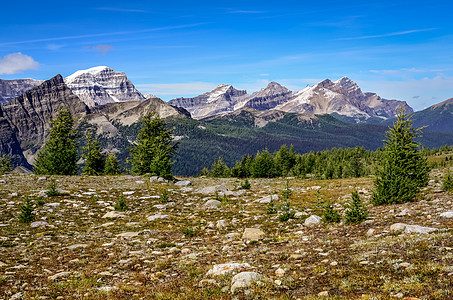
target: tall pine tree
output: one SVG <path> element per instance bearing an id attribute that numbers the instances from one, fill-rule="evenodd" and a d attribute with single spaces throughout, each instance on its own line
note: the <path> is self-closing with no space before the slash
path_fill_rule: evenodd
<path id="1" fill-rule="evenodd" d="M 143 125 L 139 132 L 135 146 L 130 149 L 130 157 L 128 160 L 132 166 L 132 172 L 141 175 L 147 173 L 168 179 L 172 179 L 172 160 L 177 148 L 177 144 L 173 143 L 172 135 L 173 131 L 167 130 L 165 122 L 154 114 L 152 113 L 143 117 L 142 123 Z"/>
<path id="2" fill-rule="evenodd" d="M 56 117 L 51 123 L 52 127 L 49 134 L 49 138 L 39 152 L 35 163 L 34 172 L 37 174 L 60 175 L 76 175 L 78 170 L 77 164 L 78 156 L 76 138 L 76 133 L 73 129 L 74 120 L 69 110 L 65 108 L 61 108 Z"/>
<path id="3" fill-rule="evenodd" d="M 421 187 L 427 185 L 428 181 L 429 169 L 427 159 L 420 154 L 417 149 L 420 145 L 413 140 L 421 136 L 420 132 L 421 128 L 416 129 L 412 127 L 412 119 L 401 109 L 398 114 L 398 119 L 386 134 L 387 138 L 383 150 L 383 159 L 375 180 L 375 190 L 372 196 L 373 203 L 377 205 L 384 204 L 405 203 L 413 200 Z"/>

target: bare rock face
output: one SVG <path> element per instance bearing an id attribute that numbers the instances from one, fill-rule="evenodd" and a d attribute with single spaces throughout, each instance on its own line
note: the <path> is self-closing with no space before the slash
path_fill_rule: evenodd
<path id="1" fill-rule="evenodd" d="M 183 108 L 190 112 L 191 116 L 196 119 L 199 119 L 215 115 L 234 111 L 236 104 L 246 95 L 247 95 L 245 90 L 238 90 L 230 85 L 220 85 L 210 92 L 208 92 L 193 98 L 179 98 L 171 100 L 167 103 L 171 105 Z"/>
<path id="2" fill-rule="evenodd" d="M 22 165 L 28 167 L 30 167 L 27 162 L 23 154 L 23 152 L 19 142 L 16 136 L 7 119 L 5 119 L 1 106 L 0 109 L 0 154 L 5 154 L 12 158 L 12 162 L 13 166 Z"/>
<path id="3" fill-rule="evenodd" d="M 4 80 L 0 79 L 0 106 L 15 98 L 22 95 L 24 92 L 29 90 L 44 82 L 40 80 L 28 79 Z"/>
<path id="4" fill-rule="evenodd" d="M 309 112 L 315 114 L 336 114 L 355 119 L 358 122 L 366 120 L 372 117 L 376 117 L 384 119 L 394 117 L 397 113 L 397 109 L 401 107 L 405 109 L 408 113 L 414 112 L 404 101 L 390 100 L 383 99 L 374 93 L 363 93 L 358 85 L 347 77 L 344 77 L 334 82 L 327 79 L 311 87 L 309 86 L 298 92 L 294 93 L 292 98 L 285 103 L 278 105 L 275 109 L 287 112 L 299 112 L 297 113 Z"/>
<path id="5" fill-rule="evenodd" d="M 26 92 L 22 95 L 10 101 L 2 107 L 5 119 L 7 120 L 20 143 L 25 155 L 30 162 L 36 152 L 44 142 L 50 130 L 50 124 L 58 112 L 61 107 L 67 107 L 76 120 L 85 115 L 89 112 L 88 107 L 76 97 L 65 84 L 61 75 L 57 75 L 51 79 L 44 82 L 40 85 Z"/>
<path id="6" fill-rule="evenodd" d="M 128 79 L 123 72 L 117 72 L 112 69 L 105 66 L 100 66 L 84 70 L 80 70 L 65 78 L 65 82 L 75 95 L 76 95 L 86 104 L 90 107 L 114 102 L 133 101 L 142 101 L 146 99 L 134 86 Z"/>
<path id="7" fill-rule="evenodd" d="M 270 82 L 267 87 L 258 91 L 247 97 L 238 104 L 235 108 L 244 107 L 249 107 L 261 111 L 269 110 L 272 109 L 278 105 L 285 103 L 292 97 L 292 92 L 285 87 L 275 82 Z"/>

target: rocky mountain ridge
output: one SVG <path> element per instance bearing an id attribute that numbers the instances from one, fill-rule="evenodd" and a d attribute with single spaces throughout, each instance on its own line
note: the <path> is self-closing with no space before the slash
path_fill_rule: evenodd
<path id="1" fill-rule="evenodd" d="M 28 79 L 24 79 L 6 80 L 0 79 L 0 106 L 15 98 L 22 95 L 23 93 L 32 88 L 37 86 L 43 82 L 42 80 Z"/>
<path id="2" fill-rule="evenodd" d="M 262 111 L 269 110 L 276 110 L 285 112 L 307 114 L 338 114 L 349 118 L 349 121 L 361 122 L 373 117 L 385 119 L 395 116 L 398 108 L 403 108 L 410 113 L 414 110 L 404 101 L 383 99 L 374 93 L 363 93 L 358 85 L 346 76 L 334 82 L 329 79 L 324 80 L 313 86 L 309 86 L 297 92 L 292 92 L 288 89 L 275 82 L 269 83 L 267 87 L 250 95 L 244 91 L 234 93 L 230 91 L 238 91 L 230 85 L 220 85 L 212 91 L 193 98 L 179 98 L 168 101 L 170 104 L 187 109 L 196 120 L 215 115 L 229 113 L 247 107 Z"/>

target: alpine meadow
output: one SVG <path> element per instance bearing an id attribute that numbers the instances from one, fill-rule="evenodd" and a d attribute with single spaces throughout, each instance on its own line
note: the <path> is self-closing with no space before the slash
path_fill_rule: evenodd
<path id="1" fill-rule="evenodd" d="M 331 1 L 316 2 L 226 1 L 79 1 L 72 3 L 4 2 L 0 14 L 0 299 L 173 299 L 247 299 L 308 300 L 316 299 L 421 300 L 453 299 L 453 42 L 452 3 L 445 1 Z"/>

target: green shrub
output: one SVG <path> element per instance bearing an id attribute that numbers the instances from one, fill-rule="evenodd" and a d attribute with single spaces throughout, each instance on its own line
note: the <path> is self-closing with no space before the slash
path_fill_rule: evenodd
<path id="1" fill-rule="evenodd" d="M 25 204 L 21 206 L 21 212 L 19 216 L 19 221 L 22 223 L 28 223 L 32 222 L 35 218 L 35 215 L 33 211 L 33 205 L 31 201 L 28 197 L 25 197 L 24 203 Z"/>
<path id="2" fill-rule="evenodd" d="M 360 198 L 357 191 L 353 191 L 351 195 L 352 197 L 352 201 L 348 204 L 345 205 L 346 210 L 345 211 L 345 222 L 348 223 L 359 223 L 367 219 L 368 215 L 368 211 L 366 207 Z"/>
<path id="3" fill-rule="evenodd" d="M 114 209 L 117 211 L 126 211 L 128 208 L 126 201 L 123 194 L 122 196 L 121 194 L 120 198 L 114 206 Z"/>
<path id="4" fill-rule="evenodd" d="M 2 154 L 4 155 L 0 157 L 0 175 L 6 174 L 7 173 L 11 171 L 12 171 L 12 165 L 11 158 L 5 154 Z"/>
<path id="5" fill-rule="evenodd" d="M 160 197 L 160 202 L 163 203 L 167 203 L 169 199 L 168 194 L 168 190 L 166 189 L 165 188 L 162 192 L 161 196 Z"/>
<path id="6" fill-rule="evenodd" d="M 337 223 L 341 222 L 341 216 L 334 208 L 333 206 L 329 201 L 326 206 L 324 208 L 324 213 L 322 218 L 324 222 L 329 223 Z"/>
<path id="7" fill-rule="evenodd" d="M 58 191 L 56 181 L 55 179 L 51 179 L 46 194 L 48 197 L 59 196 L 62 194 Z"/>
<path id="8" fill-rule="evenodd" d="M 289 186 L 289 181 L 286 182 L 286 186 L 285 188 L 281 193 L 282 196 L 284 201 L 287 201 L 292 194 L 292 191 Z"/>
<path id="9" fill-rule="evenodd" d="M 277 212 L 277 210 L 275 204 L 273 200 L 271 200 L 267 205 L 267 214 L 276 214 Z"/>
<path id="10" fill-rule="evenodd" d="M 450 171 L 448 171 L 446 175 L 445 175 L 443 179 L 443 183 L 442 187 L 443 189 L 448 191 L 453 190 L 453 178 Z"/>
<path id="11" fill-rule="evenodd" d="M 290 204 L 288 201 L 285 201 L 283 205 L 281 207 L 282 211 L 279 216 L 279 221 L 281 222 L 285 222 L 289 220 L 290 219 L 294 218 L 295 212 L 295 211 L 291 209 Z"/>
<path id="12" fill-rule="evenodd" d="M 193 228 L 187 227 L 185 228 L 184 228 L 182 232 L 186 238 L 191 238 L 195 236 L 196 235 L 196 231 Z"/>
<path id="13" fill-rule="evenodd" d="M 251 188 L 251 185 L 247 178 L 245 180 L 241 185 L 241 189 L 247 189 L 247 190 Z"/>

